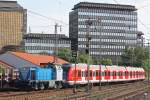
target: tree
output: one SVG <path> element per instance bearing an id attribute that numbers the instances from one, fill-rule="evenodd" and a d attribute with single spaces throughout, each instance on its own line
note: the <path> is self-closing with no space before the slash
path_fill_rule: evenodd
<path id="1" fill-rule="evenodd" d="M 101 63 L 101 60 L 98 59 L 94 59 L 93 62 L 93 64 L 98 65 L 102 64 Z"/>
<path id="2" fill-rule="evenodd" d="M 2 48 L 0 52 L 0 53 L 4 53 L 8 51 L 21 52 L 25 52 L 24 48 L 22 46 L 14 45 L 7 45 L 3 47 Z"/>
<path id="3" fill-rule="evenodd" d="M 74 59 L 71 54 L 71 51 L 70 50 L 65 48 L 62 48 L 58 50 L 58 57 L 59 57 L 67 61 L 72 62 Z"/>
<path id="4" fill-rule="evenodd" d="M 89 60 L 89 64 L 93 64 L 93 61 L 91 57 L 89 57 L 89 55 L 85 53 L 80 53 L 80 55 L 78 57 L 78 62 L 81 63 L 88 63 L 88 58 Z"/>
<path id="5" fill-rule="evenodd" d="M 147 59 L 143 62 L 142 67 L 144 68 L 146 75 L 148 78 L 149 79 L 150 74 L 149 76 L 150 70 L 150 59 Z"/>
<path id="6" fill-rule="evenodd" d="M 112 65 L 112 60 L 110 59 L 103 59 L 101 62 L 102 65 Z"/>
<path id="7" fill-rule="evenodd" d="M 142 66 L 142 64 L 145 60 L 149 58 L 148 56 L 148 52 L 145 52 L 143 48 L 141 47 L 138 47 L 134 48 L 127 48 L 125 49 L 123 54 L 121 56 L 121 64 L 127 66 L 134 66 L 138 67 Z"/>

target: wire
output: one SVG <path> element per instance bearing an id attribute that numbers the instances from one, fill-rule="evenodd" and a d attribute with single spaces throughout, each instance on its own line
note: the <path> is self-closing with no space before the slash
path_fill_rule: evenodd
<path id="1" fill-rule="evenodd" d="M 142 6 L 136 9 L 140 10 L 145 8 L 146 7 L 150 6 L 150 4 L 145 4 L 147 5 Z"/>
<path id="2" fill-rule="evenodd" d="M 28 10 L 28 12 L 33 14 L 44 18 L 50 20 L 56 20 L 54 21 L 59 22 L 65 25 L 70 25 L 60 20 L 58 20 L 54 18 L 48 17 L 44 15 L 38 13 L 31 10 Z"/>
<path id="3" fill-rule="evenodd" d="M 112 0 L 117 4 L 118 4 L 118 1 L 116 0 Z"/>
<path id="4" fill-rule="evenodd" d="M 140 24 L 144 26 L 146 29 L 150 31 L 150 27 L 149 27 L 146 25 L 139 19 Z"/>

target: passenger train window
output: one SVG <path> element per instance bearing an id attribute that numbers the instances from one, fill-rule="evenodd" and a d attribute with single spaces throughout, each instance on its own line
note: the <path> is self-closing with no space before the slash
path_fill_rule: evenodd
<path id="1" fill-rule="evenodd" d="M 110 76 L 110 72 L 107 72 L 107 76 Z"/>
<path id="2" fill-rule="evenodd" d="M 125 76 L 128 76 L 128 72 L 126 70 L 125 72 Z"/>
<path id="3" fill-rule="evenodd" d="M 96 70 L 96 76 L 99 76 L 99 72 L 100 71 Z"/>
<path id="4" fill-rule="evenodd" d="M 105 70 L 105 76 L 107 76 L 107 72 Z"/>
<path id="5" fill-rule="evenodd" d="M 81 77 L 81 71 L 79 69 L 78 73 L 78 77 Z"/>
<path id="6" fill-rule="evenodd" d="M 90 77 L 92 77 L 92 71 L 90 71 Z"/>
<path id="7" fill-rule="evenodd" d="M 113 76 L 116 76 L 116 72 L 113 72 Z"/>
<path id="8" fill-rule="evenodd" d="M 121 72 L 119 72 L 119 76 L 122 76 L 124 74 Z"/>
<path id="9" fill-rule="evenodd" d="M 130 72 L 130 76 L 132 76 L 132 72 Z"/>

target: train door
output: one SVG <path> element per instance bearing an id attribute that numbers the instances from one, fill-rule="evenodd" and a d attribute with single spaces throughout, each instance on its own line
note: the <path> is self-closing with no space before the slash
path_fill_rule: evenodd
<path id="1" fill-rule="evenodd" d="M 132 71 L 130 71 L 130 79 L 132 79 Z"/>
<path id="2" fill-rule="evenodd" d="M 86 76 L 85 74 L 85 70 L 81 70 L 82 72 L 82 77 L 81 75 L 82 79 L 82 81 L 85 85 L 86 81 L 85 76 Z"/>
<path id="3" fill-rule="evenodd" d="M 113 80 L 117 79 L 116 78 L 116 71 L 113 71 Z"/>
<path id="4" fill-rule="evenodd" d="M 93 83 L 96 82 L 96 72 L 97 71 L 93 70 Z"/>

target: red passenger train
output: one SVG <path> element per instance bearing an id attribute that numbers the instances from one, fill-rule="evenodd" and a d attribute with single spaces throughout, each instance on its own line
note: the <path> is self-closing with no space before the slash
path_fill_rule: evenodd
<path id="1" fill-rule="evenodd" d="M 129 67 L 120 66 L 112 65 L 114 66 L 102 65 L 90 65 L 89 68 L 89 79 L 90 83 L 99 83 L 101 80 L 102 84 L 104 82 L 114 82 L 125 81 L 140 80 L 144 80 L 145 78 L 144 70 L 143 68 L 131 67 L 127 66 Z M 74 84 L 76 80 L 76 84 L 87 84 L 88 80 L 88 77 L 87 64 L 65 64 L 67 65 L 63 65 L 63 68 L 62 66 L 64 72 L 63 76 L 66 81 L 69 85 L 74 85 Z"/>

